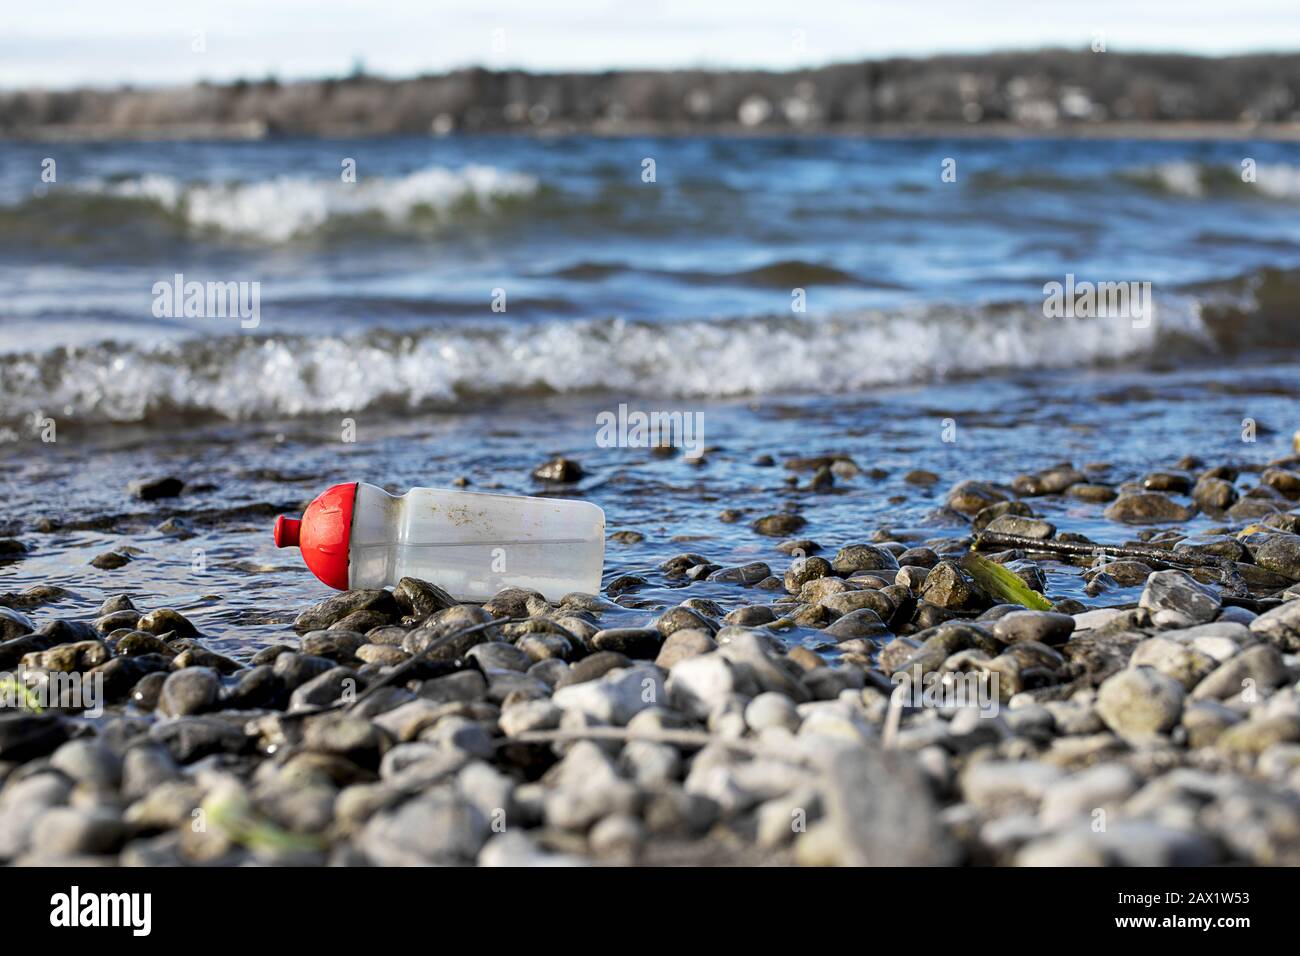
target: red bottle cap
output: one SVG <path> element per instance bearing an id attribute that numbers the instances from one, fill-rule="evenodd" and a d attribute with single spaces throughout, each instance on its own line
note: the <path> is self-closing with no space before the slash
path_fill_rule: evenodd
<path id="1" fill-rule="evenodd" d="M 301 520 L 280 516 L 276 520 L 273 533 L 277 548 L 300 547 L 305 564 L 326 585 L 339 590 L 347 590 L 349 580 L 349 547 L 352 519 L 357 489 L 357 482 L 334 485 L 321 494 L 307 507 Z"/>

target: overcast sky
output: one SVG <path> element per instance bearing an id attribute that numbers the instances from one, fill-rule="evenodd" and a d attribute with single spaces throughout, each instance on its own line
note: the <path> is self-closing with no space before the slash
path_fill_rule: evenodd
<path id="1" fill-rule="evenodd" d="M 8 87 L 178 83 L 202 79 L 260 78 L 273 74 L 283 79 L 343 74 L 362 61 L 369 72 L 397 76 L 474 65 L 551 70 L 697 66 L 787 68 L 872 57 L 1049 46 L 1084 47 L 1100 33 L 1111 51 L 1168 50 L 1215 54 L 1257 51 L 1300 51 L 1300 0 L 1145 0 L 1038 0 L 1032 3 L 1009 0 L 786 0 L 259 0 L 16 0 L 6 4 L 0 28 L 0 85 Z"/>

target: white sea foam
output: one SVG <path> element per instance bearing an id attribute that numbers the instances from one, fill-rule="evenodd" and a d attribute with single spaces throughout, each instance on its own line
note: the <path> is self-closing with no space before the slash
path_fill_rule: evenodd
<path id="1" fill-rule="evenodd" d="M 1291 200 L 1300 200 L 1300 167 L 1287 164 L 1261 164 L 1256 171 L 1256 185 L 1260 191 L 1272 197 Z"/>
<path id="2" fill-rule="evenodd" d="M 491 211 L 501 200 L 530 197 L 537 191 L 538 181 L 530 175 L 477 164 L 458 169 L 433 166 L 397 178 L 360 178 L 356 183 L 345 183 L 336 178 L 285 176 L 245 183 L 187 183 L 167 175 L 151 174 L 124 180 L 92 182 L 82 187 L 84 191 L 121 198 L 152 202 L 183 218 L 190 226 L 276 243 L 311 233 L 333 218 L 378 214 L 390 225 L 400 226 L 422 211 L 445 220 L 454 210 L 468 206 Z"/>
<path id="3" fill-rule="evenodd" d="M 1176 338 L 1213 346 L 1193 300 L 1161 300 L 1154 323 L 1143 329 L 1124 319 L 1046 319 L 1039 306 L 959 311 L 936 308 L 818 318 L 808 316 L 645 323 L 611 319 L 531 324 L 461 324 L 399 334 L 376 329 L 355 335 L 285 336 L 236 335 L 163 343 L 153 346 L 110 344 L 7 356 L 0 382 L 0 407 L 22 416 L 37 408 L 60 411 L 77 422 L 166 420 L 178 412 L 235 420 L 356 412 L 374 407 L 409 408 L 448 406 L 467 397 L 501 399 L 530 393 L 594 391 L 667 397 L 722 397 L 784 393 L 839 393 L 934 379 L 1027 368 L 1044 369 L 1094 365 L 1157 354 Z"/>
<path id="4" fill-rule="evenodd" d="M 1164 190 L 1172 194 L 1194 198 L 1201 198 L 1206 192 L 1202 166 L 1194 161 L 1178 160 L 1158 164 L 1140 171 L 1138 176 L 1151 178 Z"/>
<path id="5" fill-rule="evenodd" d="M 1199 199 L 1225 188 L 1233 188 L 1239 180 L 1241 191 L 1256 189 L 1261 195 L 1277 199 L 1300 200 L 1300 167 L 1283 163 L 1258 163 L 1254 170 L 1254 183 L 1241 179 L 1244 169 L 1228 165 L 1207 165 L 1187 160 L 1176 160 L 1145 167 L 1130 174 L 1130 178 L 1154 182 L 1161 190 L 1174 195 Z"/>

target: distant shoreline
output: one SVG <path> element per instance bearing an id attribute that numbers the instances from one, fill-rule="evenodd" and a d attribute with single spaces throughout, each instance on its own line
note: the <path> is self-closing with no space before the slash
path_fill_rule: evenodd
<path id="1" fill-rule="evenodd" d="M 1300 140 L 1300 54 L 1263 54 L 1213 58 L 1183 55 L 1044 50 L 847 63 L 786 72 L 685 70 L 560 73 L 466 69 L 440 75 L 391 80 L 361 73 L 341 78 L 281 82 L 275 78 L 178 87 L 0 91 L 0 141 L 345 138 L 523 132 L 541 135 L 835 135 L 889 137 L 997 137 L 1227 139 Z"/>
<path id="2" fill-rule="evenodd" d="M 1300 142 L 1300 123 L 1239 124 L 1215 122 L 1115 123 L 1037 129 L 1009 124 L 890 124 L 828 127 L 813 129 L 756 129 L 735 124 L 706 127 L 678 124 L 647 124 L 610 126 L 551 126 L 541 129 L 491 129 L 444 134 L 448 136 L 460 135 L 549 138 L 584 136 L 603 138 L 673 138 L 696 137 L 744 138 L 988 139 L 1080 140 L 1261 141 Z M 0 143 L 109 142 L 256 141 L 280 139 L 298 139 L 439 138 L 444 136 L 403 132 L 376 133 L 362 129 L 324 131 L 313 134 L 276 134 L 245 124 L 198 124 L 154 129 L 120 129 L 100 126 L 64 127 L 35 131 L 26 135 L 0 135 Z"/>

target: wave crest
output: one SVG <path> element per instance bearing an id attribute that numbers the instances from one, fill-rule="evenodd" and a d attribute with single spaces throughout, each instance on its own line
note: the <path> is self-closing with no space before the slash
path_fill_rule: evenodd
<path id="1" fill-rule="evenodd" d="M 98 422 L 166 422 L 180 416 L 225 420 L 268 419 L 381 410 L 395 411 L 453 407 L 464 400 L 500 400 L 540 393 L 610 392 L 615 394 L 706 398 L 785 393 L 835 393 L 1001 371 L 1098 365 L 1169 353 L 1180 345 L 1211 352 L 1215 342 L 1195 300 L 1161 301 L 1155 322 L 1143 329 L 1119 319 L 1047 319 L 1040 304 L 991 306 L 970 310 L 930 307 L 891 312 L 859 312 L 828 317 L 766 317 L 650 323 L 610 319 L 514 324 L 450 324 L 409 333 L 374 329 L 352 335 L 228 335 L 149 346 L 112 343 L 6 356 L 0 383 L 0 406 L 21 415 L 58 408 L 74 425 Z"/>
<path id="2" fill-rule="evenodd" d="M 188 227 L 274 244 L 316 233 L 333 222 L 376 217 L 391 229 L 447 220 L 460 210 L 493 211 L 506 201 L 531 198 L 539 190 L 536 177 L 491 166 L 474 165 L 456 169 L 432 165 L 400 177 L 361 179 L 352 184 L 323 178 L 286 176 L 245 183 L 188 183 L 171 176 L 154 173 L 123 180 L 98 180 L 77 188 L 82 195 L 151 204 L 182 220 Z"/>

